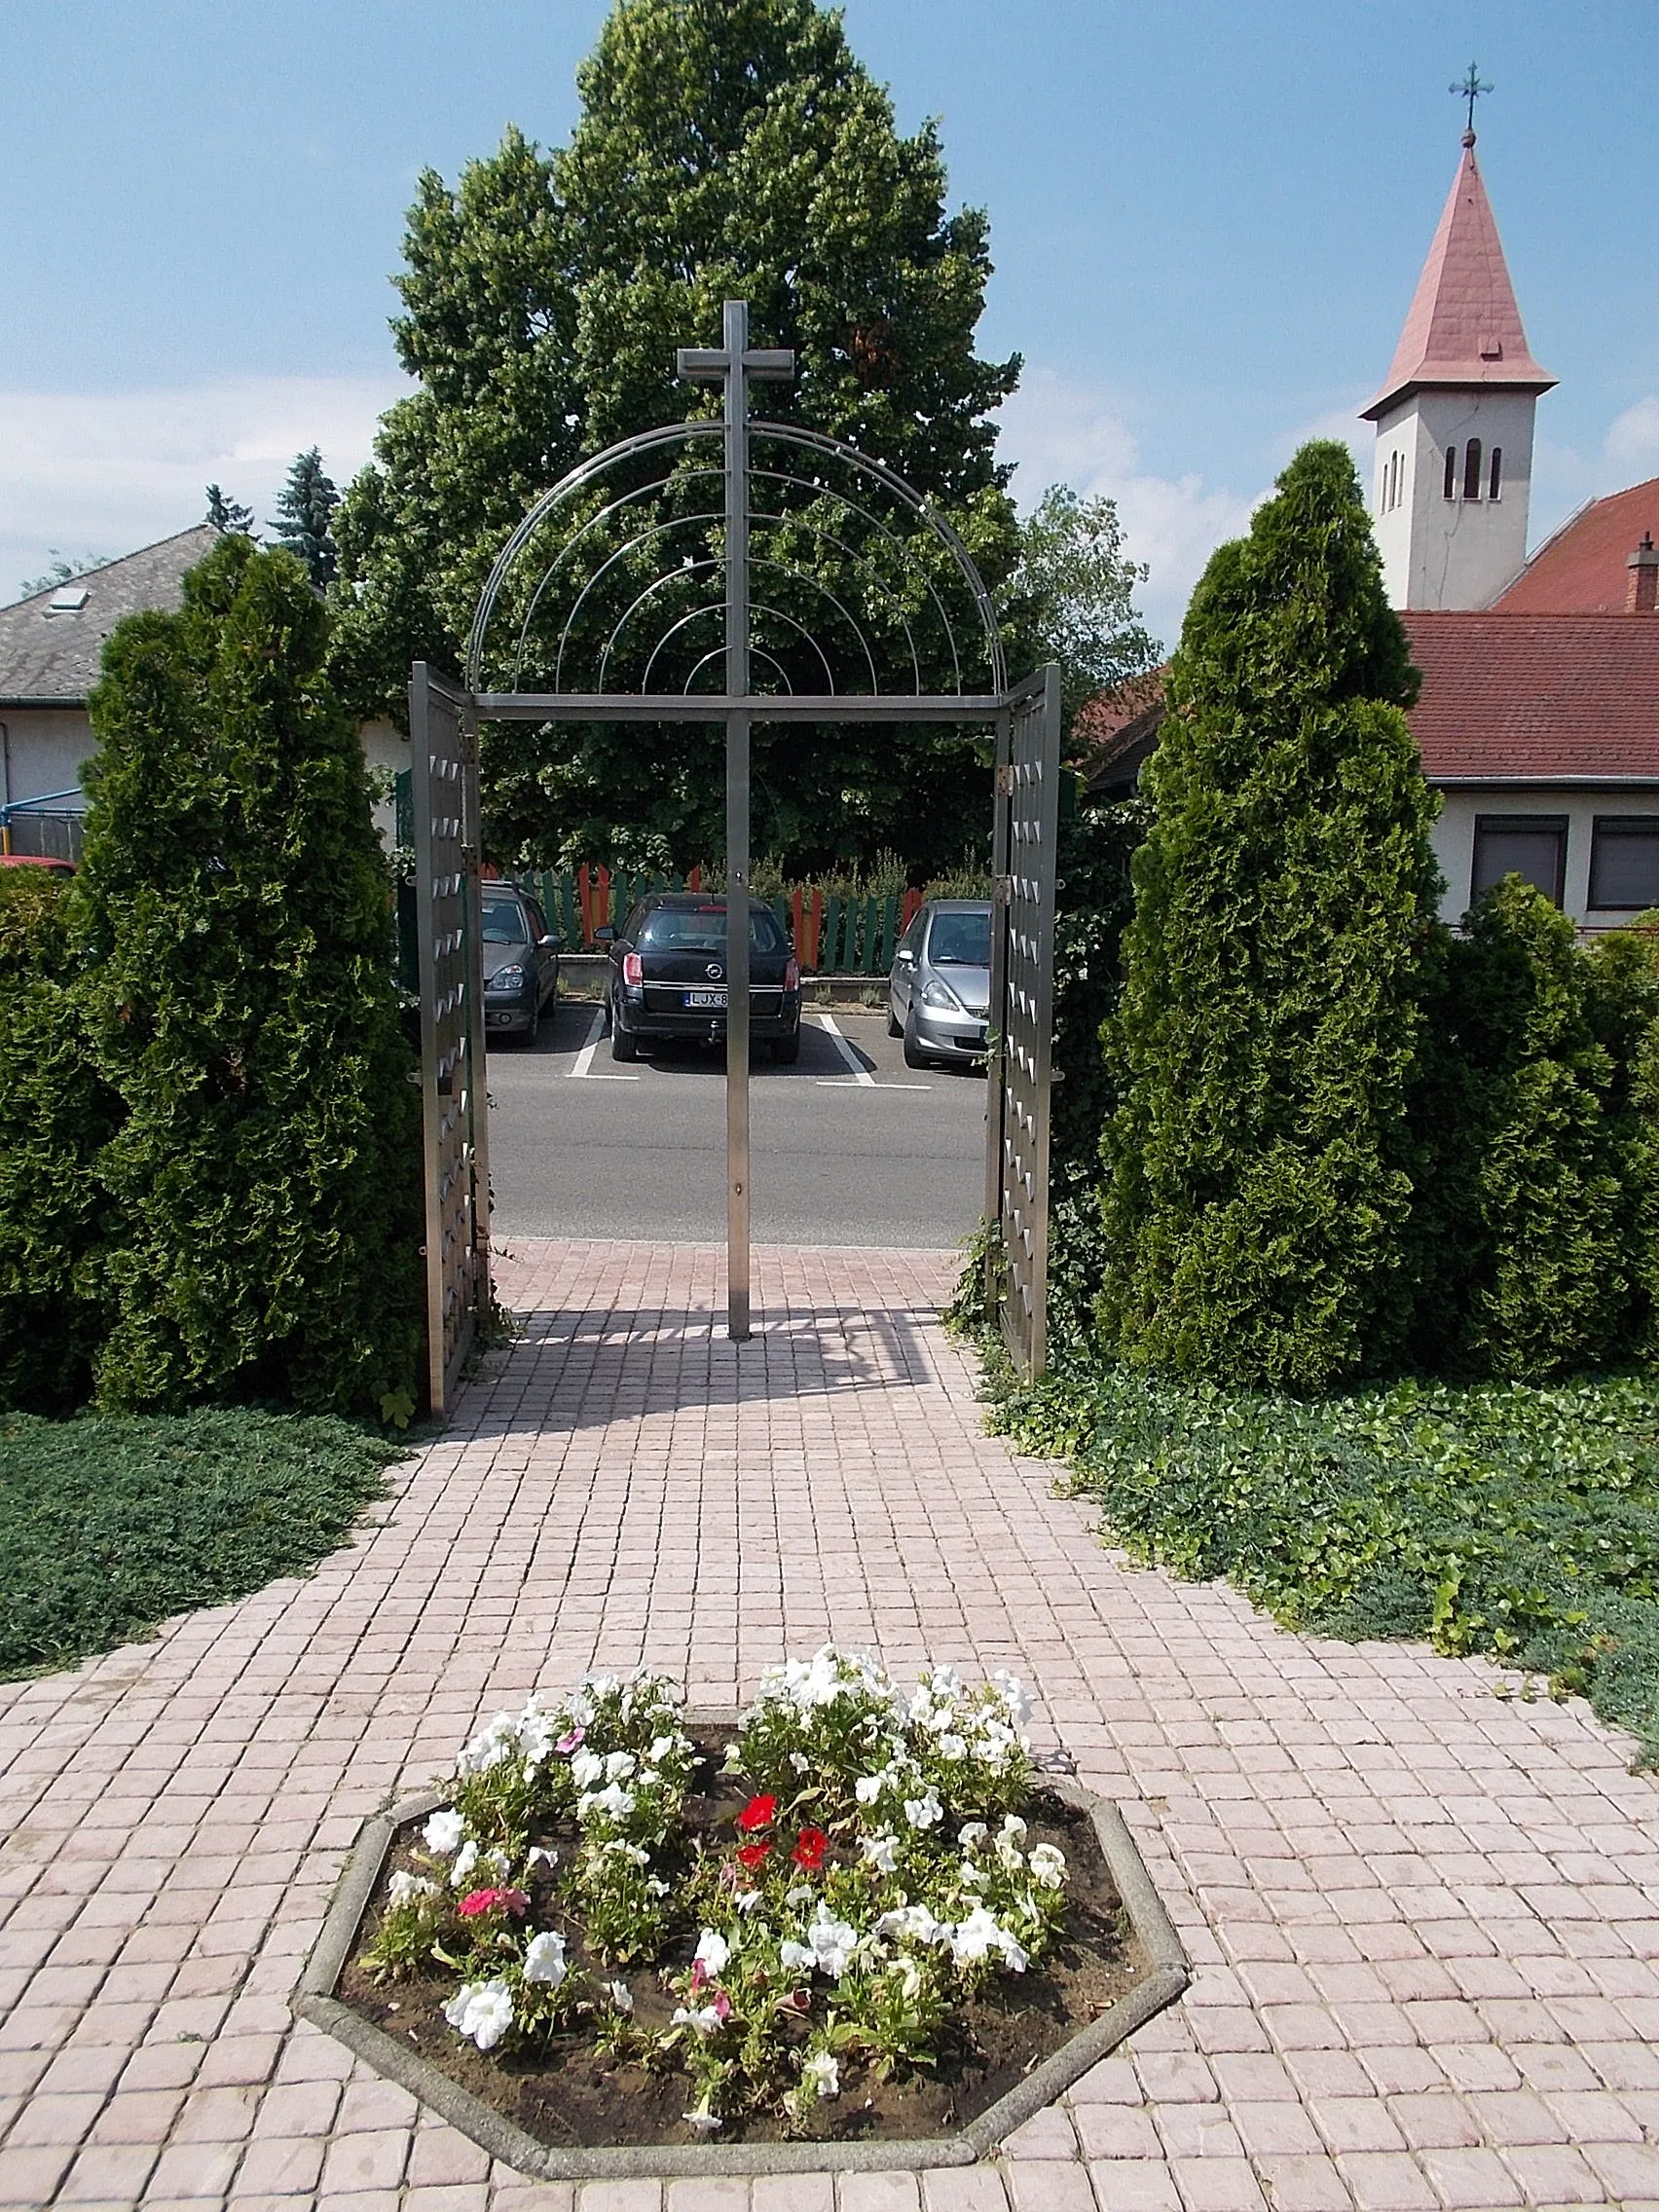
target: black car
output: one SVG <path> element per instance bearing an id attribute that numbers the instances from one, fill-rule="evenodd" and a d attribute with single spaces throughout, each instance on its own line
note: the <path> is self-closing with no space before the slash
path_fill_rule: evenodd
<path id="1" fill-rule="evenodd" d="M 492 880 L 482 884 L 482 946 L 485 980 L 484 1003 L 487 1035 L 518 1036 L 528 1048 L 535 1044 L 543 1008 L 557 999 L 560 938 L 548 932 L 538 903 L 511 883 Z"/>
<path id="2" fill-rule="evenodd" d="M 610 963 L 609 995 L 612 1057 L 623 1062 L 635 1059 L 644 1041 L 681 1039 L 713 1043 L 723 1040 L 726 1029 L 726 905 L 722 897 L 694 893 L 660 893 L 648 896 L 632 910 L 620 932 L 601 929 L 595 936 L 608 943 Z M 788 933 L 768 905 L 752 901 L 750 930 L 751 962 L 750 1033 L 753 1041 L 767 1046 L 774 1060 L 790 1064 L 798 1058 L 800 1043 L 800 975 Z"/>

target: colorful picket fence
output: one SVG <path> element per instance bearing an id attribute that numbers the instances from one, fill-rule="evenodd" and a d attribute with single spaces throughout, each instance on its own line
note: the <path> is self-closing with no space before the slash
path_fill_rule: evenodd
<path id="1" fill-rule="evenodd" d="M 848 895 L 806 884 L 788 888 L 768 902 L 791 936 L 803 971 L 814 974 L 880 976 L 890 969 L 899 939 L 923 903 L 919 889 L 883 897 Z M 571 871 L 534 870 L 518 872 L 513 879 L 539 903 L 550 926 L 570 948 L 595 949 L 597 929 L 606 926 L 619 928 L 637 901 L 654 890 L 700 890 L 701 870 L 693 869 L 686 878 L 584 866 Z"/>

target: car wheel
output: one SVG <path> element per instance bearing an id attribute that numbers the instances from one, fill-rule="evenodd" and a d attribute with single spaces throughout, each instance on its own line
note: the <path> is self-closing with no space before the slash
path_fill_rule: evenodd
<path id="1" fill-rule="evenodd" d="M 775 1063 L 791 1065 L 799 1061 L 801 1041 L 800 1030 L 798 1024 L 787 1038 L 777 1039 L 772 1043 L 771 1055 Z"/>
<path id="2" fill-rule="evenodd" d="M 892 996 L 890 992 L 887 1008 L 887 1031 L 890 1038 L 900 1038 L 903 1033 L 903 1025 L 895 1013 Z"/>
<path id="3" fill-rule="evenodd" d="M 614 1061 L 631 1062 L 638 1058 L 638 1043 L 634 1035 L 626 1030 L 621 1022 L 619 1007 L 613 997 L 611 1005 L 611 1055 Z"/>
<path id="4" fill-rule="evenodd" d="M 913 1069 L 925 1068 L 932 1064 L 930 1057 L 923 1050 L 917 1036 L 913 1014 L 903 1026 L 903 1058 L 906 1066 Z"/>

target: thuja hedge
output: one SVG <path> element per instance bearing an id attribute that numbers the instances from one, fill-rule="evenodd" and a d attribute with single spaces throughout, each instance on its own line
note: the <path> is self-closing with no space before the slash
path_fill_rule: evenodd
<path id="1" fill-rule="evenodd" d="M 0 1404 L 56 1411 L 92 1393 L 105 1407 L 140 1409 L 255 1401 L 406 1419 L 414 1409 L 421 1340 L 418 1106 L 393 984 L 387 876 L 373 824 L 361 747 L 322 674 L 328 619 L 296 560 L 228 535 L 186 579 L 181 611 L 131 616 L 112 633 L 90 711 L 97 739 L 82 866 L 61 897 L 11 887 L 0 938 Z"/>

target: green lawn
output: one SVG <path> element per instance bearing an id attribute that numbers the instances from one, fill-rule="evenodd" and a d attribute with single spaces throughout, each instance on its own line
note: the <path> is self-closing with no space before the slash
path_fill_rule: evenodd
<path id="1" fill-rule="evenodd" d="M 1022 1451 L 1064 1458 L 1074 1490 L 1099 1503 L 1103 1536 L 1140 1560 L 1193 1579 L 1223 1576 L 1290 1627 L 1349 1638 L 1422 1636 L 1446 1652 L 1492 1652 L 1547 1677 L 1555 1693 L 1584 1692 L 1602 1716 L 1637 1733 L 1650 1761 L 1659 1758 L 1659 1382 L 1649 1377 L 1594 1379 L 1549 1387 L 1400 1383 L 1309 1401 L 1170 1382 L 1074 1355 L 1034 1387 L 993 1374 L 994 1425 Z"/>
<path id="2" fill-rule="evenodd" d="M 234 1410 L 170 1417 L 84 1417 L 58 1421 L 0 1412 L 0 1679 L 67 1664 L 144 1635 L 168 1615 L 240 1597 L 282 1575 L 306 1572 L 343 1541 L 361 1510 L 384 1491 L 387 1468 L 405 1451 L 338 1419 Z"/>

